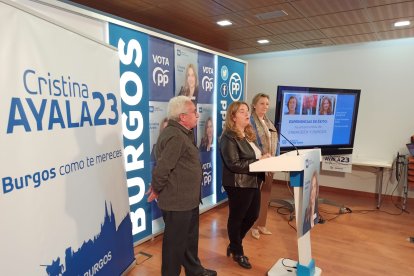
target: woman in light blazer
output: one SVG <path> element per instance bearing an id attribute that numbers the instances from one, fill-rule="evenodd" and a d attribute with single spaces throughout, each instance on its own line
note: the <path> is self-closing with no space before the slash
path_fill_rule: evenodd
<path id="1" fill-rule="evenodd" d="M 269 107 L 269 95 L 262 93 L 258 93 L 253 98 L 251 106 L 251 123 L 256 132 L 257 140 L 259 146 L 263 154 L 269 154 L 275 157 L 278 137 L 276 129 L 272 121 L 267 118 L 266 114 Z M 259 218 L 257 220 L 255 224 L 252 228 L 252 236 L 257 239 L 259 239 L 261 234 L 269 235 L 272 234 L 266 227 L 267 212 L 270 198 L 273 179 L 273 172 L 266 172 L 265 180 L 261 188 L 261 198 Z"/>

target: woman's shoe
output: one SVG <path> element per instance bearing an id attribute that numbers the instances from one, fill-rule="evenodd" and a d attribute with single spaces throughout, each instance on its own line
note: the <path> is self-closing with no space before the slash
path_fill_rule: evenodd
<path id="1" fill-rule="evenodd" d="M 257 226 L 258 232 L 259 232 L 266 235 L 270 235 L 273 233 L 271 232 L 265 227 L 258 226 L 258 228 Z"/>
<path id="2" fill-rule="evenodd" d="M 258 239 L 260 238 L 260 234 L 258 229 L 252 228 L 251 230 L 251 234 L 253 238 Z"/>
<path id="3" fill-rule="evenodd" d="M 248 260 L 248 257 L 247 257 L 243 255 L 233 255 L 233 260 L 237 262 L 240 266 L 247 269 L 251 269 L 252 267 Z"/>

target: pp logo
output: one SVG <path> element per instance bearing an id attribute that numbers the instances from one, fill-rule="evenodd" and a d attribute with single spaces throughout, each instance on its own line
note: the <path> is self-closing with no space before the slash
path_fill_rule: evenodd
<path id="1" fill-rule="evenodd" d="M 224 64 L 221 68 L 221 76 L 222 80 L 226 81 L 228 78 L 228 69 Z"/>
<path id="2" fill-rule="evenodd" d="M 204 76 L 202 79 L 202 86 L 203 90 L 207 92 L 211 92 L 213 88 L 213 78 L 209 78 L 208 76 Z"/>
<path id="3" fill-rule="evenodd" d="M 308 158 L 307 160 L 306 158 L 305 163 L 305 167 L 308 168 L 310 164 L 308 163 L 310 163 Z"/>
<path id="4" fill-rule="evenodd" d="M 210 172 L 203 172 L 203 186 L 209 186 L 211 184 L 212 178 L 212 171 L 208 171 Z"/>
<path id="5" fill-rule="evenodd" d="M 231 97 L 233 101 L 237 101 L 241 98 L 242 90 L 242 83 L 240 75 L 237 73 L 233 73 L 230 78 L 229 83 L 230 93 L 230 97 Z"/>
<path id="6" fill-rule="evenodd" d="M 157 86 L 161 86 L 162 85 L 164 87 L 168 84 L 169 80 L 169 78 L 167 74 L 170 71 L 168 70 L 161 70 L 163 69 L 159 67 L 155 67 L 153 71 L 153 81 Z"/>

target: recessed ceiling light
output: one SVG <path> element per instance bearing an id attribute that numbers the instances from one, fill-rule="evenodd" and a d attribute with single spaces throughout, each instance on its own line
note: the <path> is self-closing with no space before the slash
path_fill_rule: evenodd
<path id="1" fill-rule="evenodd" d="M 260 44 L 266 44 L 270 42 L 270 41 L 266 39 L 263 39 L 256 41 Z"/>
<path id="2" fill-rule="evenodd" d="M 215 23 L 217 23 L 217 24 L 223 27 L 225 26 L 229 26 L 232 25 L 232 22 L 228 20 L 222 20 Z"/>
<path id="3" fill-rule="evenodd" d="M 410 21 L 399 21 L 393 24 L 395 25 L 393 26 L 397 27 L 401 27 L 410 25 Z"/>

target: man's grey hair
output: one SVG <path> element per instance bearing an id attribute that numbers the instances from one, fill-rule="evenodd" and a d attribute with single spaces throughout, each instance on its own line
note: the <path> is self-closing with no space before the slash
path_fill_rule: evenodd
<path id="1" fill-rule="evenodd" d="M 192 102 L 190 98 L 189 97 L 180 95 L 175 97 L 171 98 L 168 104 L 167 113 L 168 118 L 172 120 L 179 121 L 179 118 L 180 114 L 186 113 L 188 111 L 187 108 L 187 104 L 185 103 L 190 103 Z"/>

